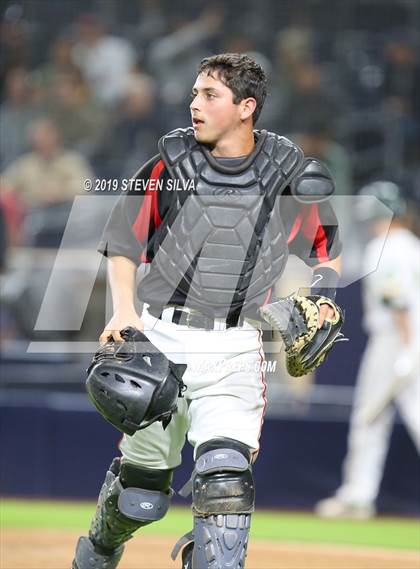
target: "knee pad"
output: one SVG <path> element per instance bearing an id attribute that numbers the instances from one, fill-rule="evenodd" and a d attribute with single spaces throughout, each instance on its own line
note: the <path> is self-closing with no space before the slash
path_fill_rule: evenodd
<path id="1" fill-rule="evenodd" d="M 191 479 L 193 500 L 194 526 L 193 530 L 181 538 L 172 551 L 173 560 L 183 546 L 183 562 L 188 569 L 209 569 L 215 567 L 222 569 L 234 568 L 239 569 L 244 568 L 250 527 L 251 514 L 254 510 L 255 494 L 254 483 L 250 463 L 251 454 L 249 447 L 237 441 L 225 438 L 218 438 L 199 446 L 194 472 Z"/>
<path id="2" fill-rule="evenodd" d="M 242 443 L 229 439 L 220 438 L 208 442 L 200 446 L 197 452 L 197 458 L 194 472 L 192 478 L 192 492 L 194 512 L 200 516 L 223 514 L 248 514 L 254 510 L 255 496 L 254 482 L 250 462 L 250 449 Z"/>
<path id="3" fill-rule="evenodd" d="M 172 471 L 164 471 L 145 469 L 131 465 L 120 464 L 119 458 L 114 460 L 107 474 L 102 488 L 99 497 L 96 513 L 92 521 L 89 536 L 99 553 L 110 554 L 123 543 L 132 537 L 132 533 L 141 527 L 162 519 L 168 510 L 173 491 L 169 488 L 172 475 Z M 138 483 L 139 487 L 131 486 L 125 487 L 127 482 Z"/>
<path id="4" fill-rule="evenodd" d="M 164 470 L 150 469 L 143 467 L 139 467 L 131 463 L 125 462 L 121 462 L 120 466 L 119 475 L 120 480 L 124 488 L 132 487 L 137 488 L 143 488 L 149 490 L 159 491 L 167 493 L 170 489 L 173 476 L 173 469 Z"/>

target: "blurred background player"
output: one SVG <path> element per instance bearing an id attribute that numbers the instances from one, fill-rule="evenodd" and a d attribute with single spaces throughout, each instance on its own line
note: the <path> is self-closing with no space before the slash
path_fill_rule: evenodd
<path id="1" fill-rule="evenodd" d="M 318 502 L 315 512 L 324 517 L 351 517 L 365 519 L 375 515 L 375 504 L 381 481 L 395 415 L 397 408 L 417 449 L 420 449 L 420 383 L 419 370 L 420 298 L 420 241 L 409 229 L 405 220 L 406 206 L 399 187 L 392 182 L 378 181 L 367 186 L 360 191 L 361 196 L 375 196 L 394 212 L 394 217 L 390 226 L 385 210 L 379 203 L 361 201 L 357 216 L 360 221 L 368 223 L 368 228 L 372 236 L 365 253 L 364 264 L 367 272 L 379 260 L 378 267 L 363 280 L 364 326 L 369 335 L 369 340 L 361 362 L 357 382 L 342 484 L 333 497 Z"/>

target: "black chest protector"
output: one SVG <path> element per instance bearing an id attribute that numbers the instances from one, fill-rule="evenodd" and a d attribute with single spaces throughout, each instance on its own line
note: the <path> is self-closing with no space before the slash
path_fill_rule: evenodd
<path id="1" fill-rule="evenodd" d="M 279 195 L 298 171 L 303 161 L 303 152 L 288 139 L 266 131 L 255 131 L 256 145 L 252 153 L 238 165 L 232 166 L 219 163 L 206 148 L 195 140 L 192 127 L 171 132 L 159 140 L 159 151 L 169 173 L 183 191 L 174 191 L 172 203 L 159 229 L 156 241 L 154 263 L 163 277 L 188 298 L 186 304 L 214 314 L 225 316 L 233 310 L 237 310 L 269 289 L 283 272 L 288 256 L 287 240 L 280 214 Z"/>

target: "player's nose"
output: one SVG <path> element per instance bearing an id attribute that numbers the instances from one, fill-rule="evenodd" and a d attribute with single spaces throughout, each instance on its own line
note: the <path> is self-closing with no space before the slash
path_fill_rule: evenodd
<path id="1" fill-rule="evenodd" d="M 191 112 L 192 111 L 198 111 L 199 109 L 199 99 L 197 95 L 195 95 L 192 99 L 190 105 Z"/>

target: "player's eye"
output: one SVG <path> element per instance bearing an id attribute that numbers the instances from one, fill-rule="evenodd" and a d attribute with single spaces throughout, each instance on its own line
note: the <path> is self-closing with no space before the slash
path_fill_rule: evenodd
<path id="1" fill-rule="evenodd" d="M 193 99 L 196 97 L 196 93 L 192 92 L 190 94 L 190 98 Z"/>

